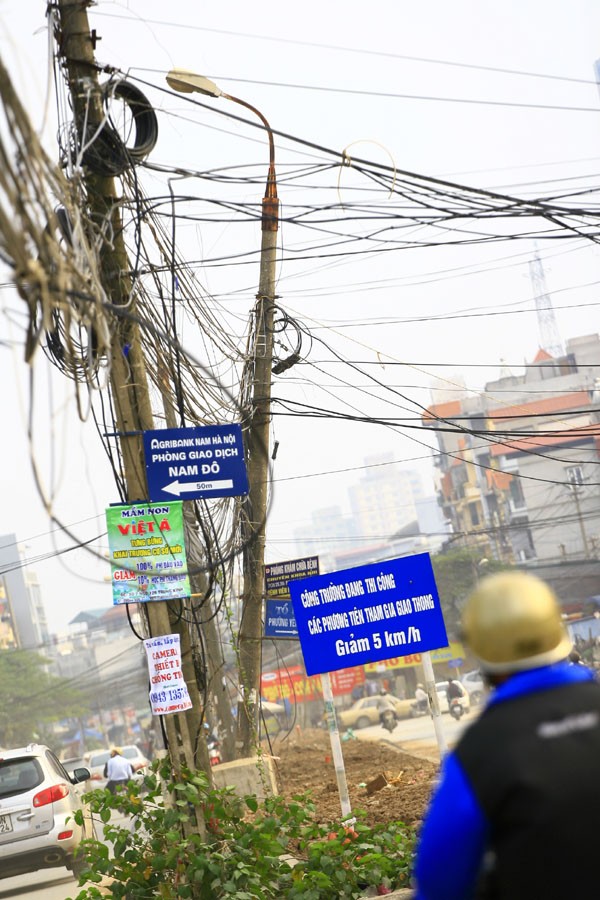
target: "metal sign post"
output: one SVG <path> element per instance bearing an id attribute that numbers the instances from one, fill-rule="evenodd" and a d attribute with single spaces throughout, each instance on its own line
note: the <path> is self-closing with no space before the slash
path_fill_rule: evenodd
<path id="1" fill-rule="evenodd" d="M 351 817 L 351 806 L 348 791 L 345 768 L 332 691 L 331 681 L 329 673 L 322 673 L 321 678 L 325 711 L 328 727 L 338 790 L 340 798 L 342 817 L 345 821 Z"/>
<path id="2" fill-rule="evenodd" d="M 425 680 L 425 688 L 428 695 L 432 716 L 435 734 L 441 758 L 447 753 L 448 749 L 443 729 L 442 720 L 438 697 L 435 684 L 435 677 L 430 653 L 425 651 L 422 655 L 422 663 Z"/>

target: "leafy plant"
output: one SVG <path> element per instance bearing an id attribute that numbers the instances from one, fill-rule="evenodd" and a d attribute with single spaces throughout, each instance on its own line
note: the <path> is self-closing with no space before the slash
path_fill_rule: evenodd
<path id="1" fill-rule="evenodd" d="M 260 801 L 251 795 L 239 799 L 230 789 L 211 789 L 204 773 L 184 771 L 180 780 L 173 780 L 165 763 L 146 776 L 142 790 L 132 781 L 126 790 L 113 796 L 106 790 L 86 794 L 93 817 L 103 824 L 105 839 L 112 847 L 96 839 L 85 841 L 81 849 L 89 869 L 79 879 L 83 888 L 75 900 L 95 900 L 104 896 L 98 886 L 105 876 L 111 881 L 111 897 L 132 900 L 191 898 L 195 900 L 253 900 L 279 900 L 284 897 L 317 900 L 361 897 L 371 885 L 383 894 L 408 882 L 415 833 L 399 822 L 372 828 L 366 825 L 360 812 L 354 827 L 334 826 L 316 822 L 310 796 L 299 796 L 288 802 L 277 796 Z M 199 810 L 206 829 L 202 837 L 192 826 Z"/>
<path id="2" fill-rule="evenodd" d="M 67 680 L 50 675 L 46 670 L 47 660 L 33 651 L 21 650 L 12 650 L 0 654 L 0 747 L 18 747 L 29 743 L 33 736 L 40 742 L 53 743 L 50 723 L 71 716 L 78 716 L 84 712 L 86 707 L 81 691 Z"/>

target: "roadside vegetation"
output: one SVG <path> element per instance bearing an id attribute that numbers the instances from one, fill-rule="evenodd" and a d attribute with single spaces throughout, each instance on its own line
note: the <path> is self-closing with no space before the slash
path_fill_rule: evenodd
<path id="1" fill-rule="evenodd" d="M 195 900 L 303 898 L 307 900 L 328 900 L 363 897 L 368 890 L 383 895 L 408 884 L 414 841 L 414 829 L 399 823 L 371 826 L 362 823 L 360 811 L 352 825 L 316 822 L 310 795 L 298 796 L 289 802 L 278 796 L 259 801 L 255 796 L 238 797 L 229 789 L 211 789 L 204 773 L 183 771 L 180 780 L 174 781 L 164 763 L 161 768 L 156 763 L 141 785 L 130 781 L 128 789 L 114 796 L 107 791 L 93 791 L 87 796 L 98 834 L 103 829 L 107 843 L 95 839 L 84 842 L 82 849 L 88 868 L 80 880 L 81 890 L 74 900 L 96 900 L 107 896 L 104 884 L 110 883 L 109 896 L 126 900 L 191 898 Z M 187 827 L 196 809 L 203 810 L 205 835 L 193 834 Z"/>
<path id="2" fill-rule="evenodd" d="M 10 748 L 28 745 L 32 740 L 52 746 L 56 743 L 53 726 L 56 722 L 70 717 L 76 720 L 87 712 L 87 696 L 69 680 L 51 675 L 47 670 L 48 661 L 42 656 L 32 651 L 15 649 L 0 653 L 0 747 Z"/>

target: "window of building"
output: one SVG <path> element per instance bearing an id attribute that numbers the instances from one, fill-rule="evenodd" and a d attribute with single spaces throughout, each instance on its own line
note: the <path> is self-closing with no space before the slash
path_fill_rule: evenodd
<path id="1" fill-rule="evenodd" d="M 570 467 L 566 467 L 565 472 L 566 472 L 567 480 L 571 485 L 583 485 L 583 470 L 581 466 L 572 466 Z"/>
<path id="2" fill-rule="evenodd" d="M 480 524 L 480 518 L 478 508 L 476 503 L 470 503 L 468 507 L 472 526 L 473 525 L 476 526 Z"/>
<path id="3" fill-rule="evenodd" d="M 521 480 L 517 477 L 513 477 L 510 481 L 510 496 L 512 503 L 515 508 L 521 508 L 525 506 L 525 500 L 522 488 Z"/>

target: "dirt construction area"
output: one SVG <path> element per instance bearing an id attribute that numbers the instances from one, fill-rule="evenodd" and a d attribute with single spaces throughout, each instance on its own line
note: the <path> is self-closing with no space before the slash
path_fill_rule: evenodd
<path id="1" fill-rule="evenodd" d="M 416 824 L 422 819 L 439 767 L 431 762 L 399 751 L 391 745 L 356 739 L 341 743 L 352 810 L 361 809 L 366 813 L 365 822 L 371 825 L 393 821 Z M 340 821 L 341 809 L 328 731 L 321 729 L 295 730 L 285 741 L 276 740 L 273 744 L 273 753 L 276 757 L 281 793 L 286 798 L 310 792 L 320 821 Z"/>

